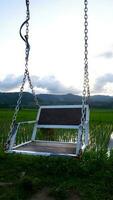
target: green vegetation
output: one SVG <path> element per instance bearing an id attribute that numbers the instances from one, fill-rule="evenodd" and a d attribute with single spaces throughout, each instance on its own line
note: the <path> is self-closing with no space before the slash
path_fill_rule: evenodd
<path id="1" fill-rule="evenodd" d="M 13 185 L 4 185 L 0 187 L 0 199 L 5 200 L 12 200 L 12 199 L 16 200 L 29 199 L 32 194 L 40 190 L 44 187 L 50 187 L 50 195 L 54 196 L 58 199 L 62 199 L 64 200 L 68 199 L 68 197 L 71 191 L 75 190 L 80 197 L 80 199 L 87 200 L 107 200 L 105 199 L 112 200 L 113 198 L 113 192 L 112 188 L 113 184 L 113 159 L 112 155 L 108 160 L 104 153 L 100 157 L 94 152 L 85 152 L 81 160 L 79 160 L 72 158 L 45 157 L 37 157 L 17 155 L 8 155 L 0 154 L 0 182 L 11 183 Z"/>
<path id="2" fill-rule="evenodd" d="M 0 111 L 0 142 L 1 146 L 0 159 L 0 200 L 22 200 L 29 199 L 35 193 L 40 192 L 41 188 L 48 187 L 49 189 L 49 195 L 54 197 L 56 200 L 60 199 L 65 200 L 69 197 L 71 193 L 75 192 L 81 200 L 113 200 L 113 189 L 112 191 L 113 183 L 113 153 L 112 151 L 109 158 L 107 155 L 107 147 L 110 135 L 113 130 L 112 115 L 113 117 L 113 110 L 95 109 L 91 111 L 90 134 L 90 145 L 84 153 L 81 159 L 70 158 L 60 157 L 53 157 L 31 156 L 19 155 L 5 154 L 3 151 L 3 145 L 6 140 L 10 124 L 13 111 L 5 109 Z M 25 110 L 21 111 L 18 117 L 18 121 L 27 120 L 34 120 L 36 115 L 35 110 Z M 73 137 L 73 134 L 70 135 Z"/>
<path id="3" fill-rule="evenodd" d="M 103 123 L 110 123 L 108 124 L 113 123 L 113 109 L 92 109 L 90 113 L 91 124 L 94 122 L 98 123 L 102 122 Z"/>
<path id="4" fill-rule="evenodd" d="M 12 117 L 14 113 L 14 109 L 1 109 L 0 112 L 0 147 L 1 149 L 4 145 L 7 139 L 7 136 L 9 131 L 12 118 Z M 34 120 L 36 117 L 36 110 L 28 109 L 24 109 L 26 110 L 21 110 L 18 115 L 17 120 L 17 121 L 21 121 L 25 120 L 23 121 Z"/>

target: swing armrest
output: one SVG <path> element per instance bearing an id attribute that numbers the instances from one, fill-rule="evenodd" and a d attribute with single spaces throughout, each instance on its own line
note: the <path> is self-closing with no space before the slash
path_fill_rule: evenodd
<path id="1" fill-rule="evenodd" d="M 25 124 L 32 124 L 37 122 L 34 120 L 33 121 L 29 121 L 17 122 L 18 125 Z"/>

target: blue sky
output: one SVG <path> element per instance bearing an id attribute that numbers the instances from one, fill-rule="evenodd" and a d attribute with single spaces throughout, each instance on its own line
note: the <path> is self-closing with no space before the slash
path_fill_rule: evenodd
<path id="1" fill-rule="evenodd" d="M 30 11 L 31 15 L 30 24 L 30 39 L 29 39 L 31 47 L 30 56 L 29 69 L 34 87 L 37 93 L 69 93 L 82 94 L 84 59 L 84 40 L 83 42 L 84 35 L 83 33 L 84 29 L 83 22 L 84 24 L 83 13 L 84 5 L 82 0 L 81 1 L 75 0 L 30 0 Z M 113 95 L 113 0 L 96 0 L 92 1 L 90 0 L 88 5 L 89 9 L 89 20 L 88 18 L 89 26 L 89 73 L 91 94 L 106 94 Z M 0 25 L 1 29 L 0 36 L 0 53 L 1 57 L 0 62 L 0 91 L 5 92 L 10 91 L 19 91 L 24 71 L 24 50 L 25 46 L 19 35 L 19 28 L 25 18 L 25 13 L 26 9 L 24 0 L 3 0 L 0 5 Z M 29 91 L 27 84 L 26 85 L 25 89 Z"/>

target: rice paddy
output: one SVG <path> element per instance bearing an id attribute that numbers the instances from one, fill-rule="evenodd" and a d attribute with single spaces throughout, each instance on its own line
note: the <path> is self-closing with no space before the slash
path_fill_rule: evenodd
<path id="1" fill-rule="evenodd" d="M 89 148 L 92 149 L 98 150 L 107 148 L 110 136 L 113 131 L 113 110 L 107 109 L 92 109 L 90 112 L 90 143 Z M 74 136 L 78 133 L 74 131 L 76 130 L 58 130 L 60 129 L 52 130 L 46 130 L 46 132 L 42 129 L 38 134 L 37 139 L 51 140 L 62 141 L 69 141 L 74 142 L 76 137 Z M 1 109 L 0 112 L 0 148 L 3 149 L 5 142 L 6 142 L 10 126 L 11 121 L 14 111 L 15 110 L 5 109 Z M 25 125 L 21 125 L 18 131 L 17 137 L 16 140 L 16 144 L 30 140 L 32 131 L 33 129 L 33 124 L 28 124 L 30 125 L 23 124 Z M 17 121 L 23 121 L 34 120 L 36 117 L 36 110 L 29 109 L 25 109 L 20 111 L 18 116 Z"/>

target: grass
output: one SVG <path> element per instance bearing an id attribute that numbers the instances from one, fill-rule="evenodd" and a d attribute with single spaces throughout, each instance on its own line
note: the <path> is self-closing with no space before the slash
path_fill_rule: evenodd
<path id="1" fill-rule="evenodd" d="M 113 109 L 91 109 L 90 116 L 91 123 L 95 122 L 98 123 L 102 122 L 105 123 L 113 123 Z"/>
<path id="2" fill-rule="evenodd" d="M 8 155 L 0 154 L 0 181 L 5 182 L 11 182 L 14 184 L 11 186 L 5 186 L 1 187 L 0 192 L 0 199 L 7 200 L 13 199 L 18 200 L 29 199 L 30 196 L 37 191 L 46 186 L 50 188 L 50 194 L 54 196 L 57 199 L 62 199 L 67 200 L 71 190 L 75 190 L 79 195 L 81 199 L 86 200 L 84 199 L 93 200 L 104 200 L 108 199 L 109 200 L 113 199 L 113 193 L 112 189 L 113 183 L 113 159 L 111 156 L 108 160 L 104 154 L 101 158 L 97 158 L 96 153 L 87 152 L 83 156 L 81 160 L 77 160 L 72 158 L 44 157 L 37 157 L 18 155 Z"/>
<path id="3" fill-rule="evenodd" d="M 54 197 L 56 200 L 60 199 L 64 200 L 68 199 L 69 196 L 72 191 L 75 191 L 81 200 L 113 200 L 113 189 L 112 191 L 113 183 L 113 151 L 108 158 L 106 152 L 110 134 L 113 130 L 113 125 L 112 120 L 113 110 L 91 110 L 90 133 L 90 146 L 84 153 L 81 159 L 78 160 L 73 158 L 57 157 L 43 157 L 39 156 L 37 157 L 21 155 L 4 154 L 1 147 L 0 158 L 0 183 L 12 183 L 8 185 L 0 185 L 0 200 L 22 200 L 29 199 L 35 192 L 39 191 L 44 187 L 49 187 L 50 191 L 50 195 Z M 5 140 L 6 140 L 13 111 L 5 109 L 0 111 L 0 143 L 2 147 Z M 36 113 L 34 110 L 25 110 L 20 112 L 18 120 L 34 120 Z M 70 136 L 73 137 L 73 134 Z M 64 138 L 66 137 L 64 134 Z M 42 137 L 42 135 L 39 136 Z"/>

